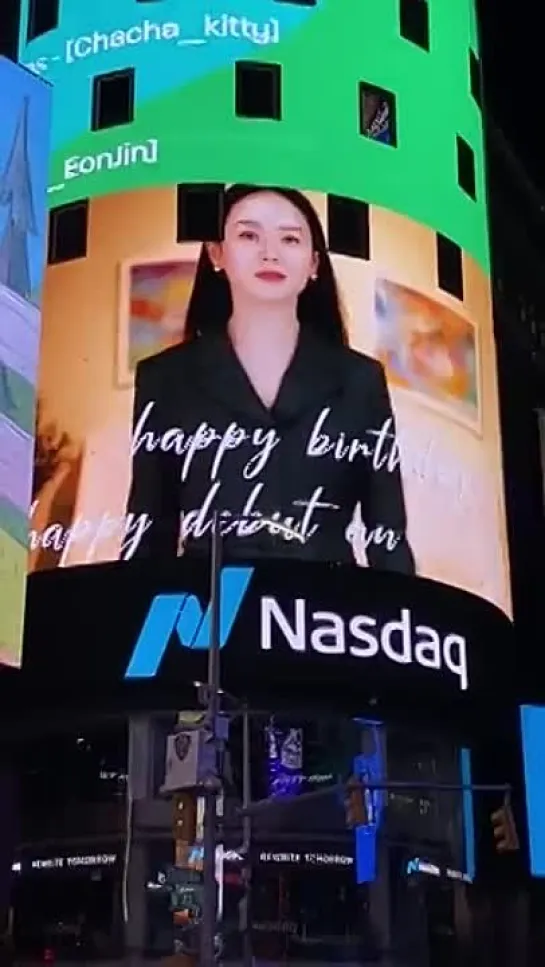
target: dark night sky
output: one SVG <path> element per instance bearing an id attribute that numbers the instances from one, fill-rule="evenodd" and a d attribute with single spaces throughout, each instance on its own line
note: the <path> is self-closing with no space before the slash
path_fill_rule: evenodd
<path id="1" fill-rule="evenodd" d="M 543 17 L 541 6 L 536 0 L 481 0 L 482 45 L 486 104 L 496 123 L 501 127 L 532 180 L 541 190 L 545 192 L 545 140 L 544 135 L 545 117 L 542 106 L 545 87 L 545 46 L 541 25 Z"/>

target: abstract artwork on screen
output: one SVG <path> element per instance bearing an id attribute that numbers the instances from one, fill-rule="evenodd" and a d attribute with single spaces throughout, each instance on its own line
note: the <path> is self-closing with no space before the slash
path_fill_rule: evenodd
<path id="1" fill-rule="evenodd" d="M 118 381 L 121 386 L 132 384 L 134 372 L 139 361 L 183 340 L 186 314 L 192 289 L 196 266 L 195 259 L 160 261 L 156 260 L 124 263 L 121 272 L 121 296 L 118 347 Z"/>
<path id="2" fill-rule="evenodd" d="M 377 354 L 384 366 L 389 384 L 416 394 L 425 402 L 449 416 L 475 429 L 479 428 L 478 359 L 475 327 L 465 318 L 450 308 L 416 290 L 385 280 L 378 280 L 375 290 L 375 316 L 377 335 Z"/>

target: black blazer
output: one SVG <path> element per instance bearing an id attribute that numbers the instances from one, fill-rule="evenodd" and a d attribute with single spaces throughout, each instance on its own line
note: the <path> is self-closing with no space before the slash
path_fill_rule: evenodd
<path id="1" fill-rule="evenodd" d="M 181 551 L 180 524 L 182 517 L 190 535 L 185 548 L 204 551 L 209 549 L 213 511 L 222 512 L 226 554 L 237 557 L 292 557 L 313 561 L 352 562 L 355 556 L 345 534 L 357 503 L 361 501 L 364 524 L 373 537 L 366 550 L 370 566 L 411 574 L 416 570 L 406 535 L 406 515 L 400 471 L 391 455 L 396 431 L 383 369 L 377 361 L 344 347 L 331 346 L 312 333 L 302 332 L 292 361 L 284 377 L 275 405 L 269 411 L 257 396 L 226 335 L 209 334 L 167 350 L 138 364 L 134 406 L 132 479 L 127 513 L 150 515 L 151 523 L 132 557 L 174 556 Z M 305 517 L 306 544 L 272 532 L 259 518 L 274 515 L 293 527 Z M 382 427 L 392 435 L 381 439 L 378 435 Z M 255 525 L 248 522 L 248 514 L 255 515 Z M 383 536 L 388 531 L 390 548 Z M 205 513 L 196 513 L 205 503 Z"/>

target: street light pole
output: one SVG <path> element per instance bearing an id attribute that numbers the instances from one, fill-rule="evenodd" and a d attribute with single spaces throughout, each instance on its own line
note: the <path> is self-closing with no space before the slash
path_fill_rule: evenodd
<path id="1" fill-rule="evenodd" d="M 246 812 L 251 804 L 251 744 L 249 710 L 246 704 L 243 709 L 242 727 L 243 731 L 242 741 L 243 761 L 242 790 L 242 803 L 244 812 L 242 821 L 243 829 L 242 843 L 243 865 L 242 873 L 244 890 L 242 927 L 243 941 L 243 967 L 252 967 L 253 961 L 251 922 L 252 870 L 251 846 L 252 832 L 252 816 Z"/>
<path id="2" fill-rule="evenodd" d="M 216 852 L 217 838 L 217 797 L 219 789 L 217 725 L 220 697 L 220 647 L 222 538 L 218 516 L 215 512 L 213 520 L 210 577 L 210 634 L 208 672 L 207 717 L 213 751 L 213 764 L 212 773 L 205 785 L 203 828 L 203 904 L 201 928 L 201 967 L 212 967 L 215 963 L 215 939 L 217 920 Z"/>
<path id="3" fill-rule="evenodd" d="M 222 539 L 220 516 L 216 511 L 213 516 L 210 573 L 210 632 L 206 714 L 212 748 L 212 771 L 205 781 L 204 796 L 203 839 L 203 900 L 200 945 L 201 958 L 200 967 L 212 967 L 215 963 L 215 941 L 217 918 L 216 854 L 217 840 L 217 798 L 221 788 L 221 778 L 218 773 L 218 738 L 217 731 L 220 708 L 220 651 Z M 245 897 L 247 909 L 251 886 L 250 881 L 251 863 L 249 855 L 252 817 L 246 813 L 251 801 L 250 776 L 249 718 L 246 710 L 244 720 L 245 762 L 243 831 L 248 850 L 245 866 L 247 880 Z M 287 538 L 298 540 L 302 544 L 306 544 L 306 538 L 293 528 L 268 518 L 261 518 L 262 522 L 269 525 Z M 248 918 L 244 944 L 244 967 L 250 967 L 252 960 L 250 923 Z"/>

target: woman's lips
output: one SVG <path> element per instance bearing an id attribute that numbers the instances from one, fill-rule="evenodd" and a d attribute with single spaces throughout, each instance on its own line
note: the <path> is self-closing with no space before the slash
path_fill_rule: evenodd
<path id="1" fill-rule="evenodd" d="M 263 270 L 256 273 L 256 277 L 263 281 L 274 282 L 278 282 L 282 281 L 287 277 L 282 272 L 275 270 Z"/>

